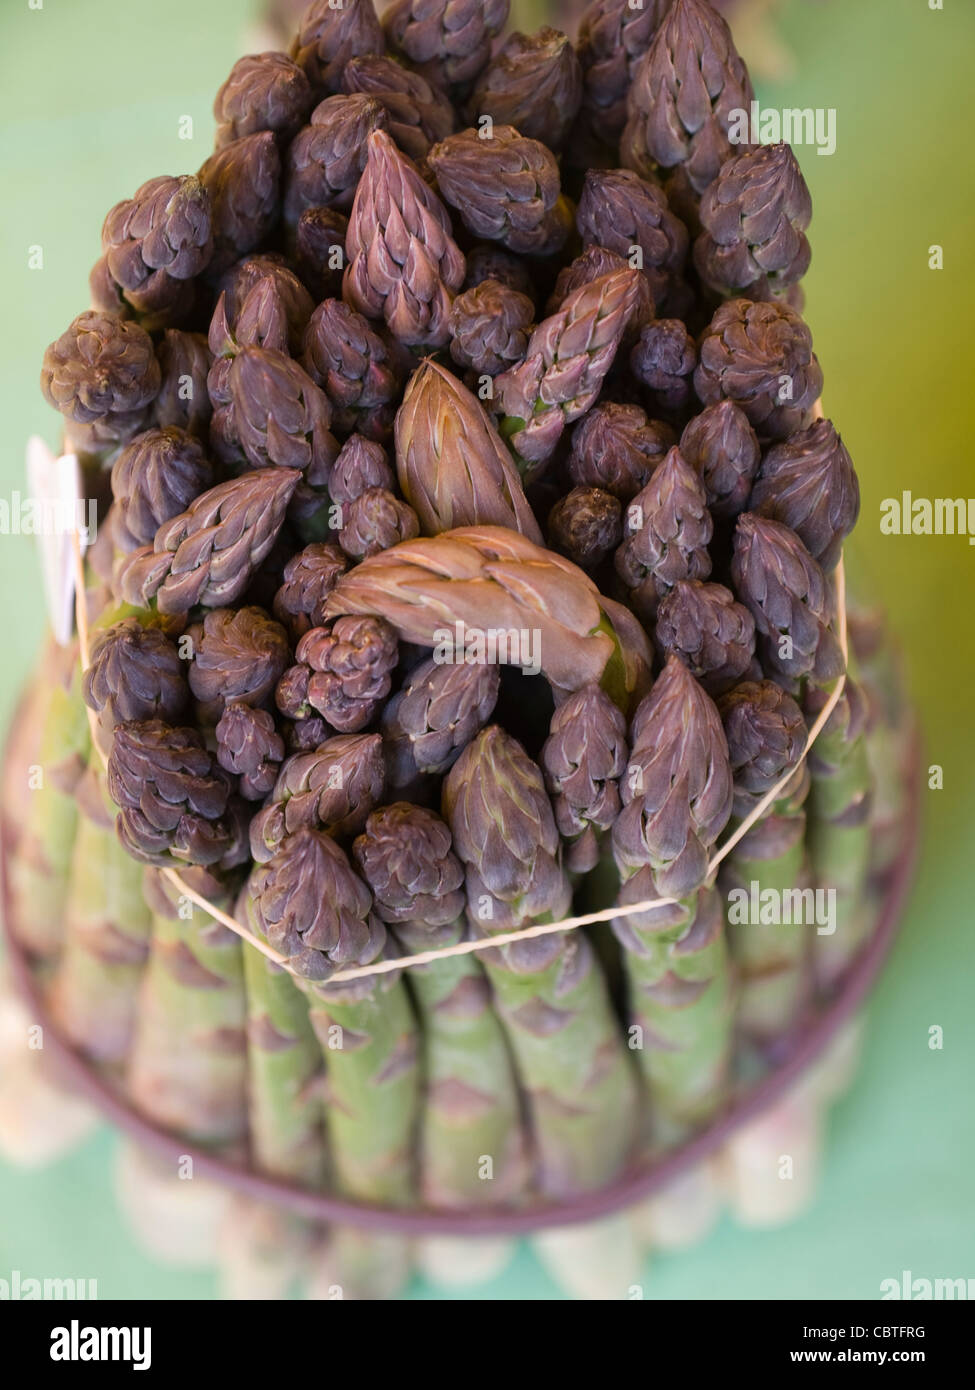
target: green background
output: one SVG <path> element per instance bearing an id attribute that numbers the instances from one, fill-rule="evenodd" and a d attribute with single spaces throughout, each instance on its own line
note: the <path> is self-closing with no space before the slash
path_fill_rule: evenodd
<path id="1" fill-rule="evenodd" d="M 798 150 L 816 205 L 807 311 L 825 373 L 825 408 L 841 429 L 860 472 L 864 506 L 850 561 L 859 588 L 883 600 L 906 650 L 925 733 L 927 761 L 944 766 L 944 790 L 925 793 L 925 845 L 921 870 L 899 944 L 871 1004 L 865 1059 L 853 1090 L 832 1111 L 824 1178 L 812 1208 L 791 1226 L 768 1232 L 739 1231 L 727 1218 L 697 1250 L 654 1260 L 646 1296 L 661 1298 L 877 1297 L 881 1280 L 907 1269 L 927 1277 L 975 1277 L 975 1150 L 972 892 L 972 828 L 975 812 L 971 725 L 975 658 L 971 628 L 975 553 L 961 537 L 881 537 L 878 504 L 906 489 L 931 498 L 971 493 L 975 219 L 971 82 L 975 11 L 971 0 L 945 0 L 941 13 L 918 0 L 786 0 L 781 29 L 799 59 L 795 78 L 759 89 L 766 104 L 837 108 L 838 147 L 830 159 Z M 59 426 L 36 385 L 43 349 L 87 303 L 86 281 L 106 209 L 155 173 L 195 170 L 211 149 L 211 97 L 240 50 L 248 6 L 237 0 L 46 0 L 38 11 L 23 0 L 0 0 L 0 280 L 2 284 L 0 497 L 22 486 L 24 442 L 35 431 L 55 444 Z M 80 1151 L 44 1171 L 17 1171 L 0 1163 L 0 1273 L 97 1277 L 100 1296 L 198 1298 L 215 1292 L 210 1275 L 156 1267 L 134 1246 L 111 1194 L 111 1138 L 104 1130 Z M 0 535 L 5 650 L 0 675 L 0 713 L 5 721 L 34 654 L 42 619 L 39 571 L 28 540 Z M 526 1249 L 502 1279 L 470 1292 L 481 1298 L 548 1298 L 559 1293 Z M 944 270 L 928 269 L 928 247 L 944 246 Z M 28 270 L 28 247 L 43 246 L 44 270 Z M 944 1028 L 944 1050 L 928 1050 L 928 1027 Z M 178 139 L 179 118 L 193 116 L 195 140 Z M 417 1284 L 417 1297 L 442 1298 L 442 1291 Z"/>

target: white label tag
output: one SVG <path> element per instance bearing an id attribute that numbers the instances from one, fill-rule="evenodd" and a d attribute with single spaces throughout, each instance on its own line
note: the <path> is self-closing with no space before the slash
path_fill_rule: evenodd
<path id="1" fill-rule="evenodd" d="M 70 643 L 74 629 L 75 564 L 75 536 L 83 556 L 89 540 L 84 518 L 85 506 L 81 490 L 81 471 L 76 454 L 55 456 L 41 437 L 31 436 L 27 446 L 27 484 L 34 517 L 33 529 L 39 546 L 45 596 L 49 619 L 56 641 L 64 647 Z"/>

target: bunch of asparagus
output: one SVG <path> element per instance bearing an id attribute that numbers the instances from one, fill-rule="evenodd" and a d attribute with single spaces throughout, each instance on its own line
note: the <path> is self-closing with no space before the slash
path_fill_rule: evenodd
<path id="1" fill-rule="evenodd" d="M 866 701 L 847 671 L 837 623 L 836 566 L 859 505 L 856 473 L 833 424 L 815 416 L 823 378 L 800 310 L 811 201 L 792 149 L 734 146 L 732 119 L 752 91 L 726 22 L 706 1 L 594 0 L 575 44 L 552 28 L 502 39 L 507 1 L 396 0 L 379 23 L 370 0 L 314 0 L 288 51 L 241 58 L 216 96 L 217 148 L 196 174 L 153 178 L 107 214 L 89 308 L 45 352 L 41 384 L 93 489 L 109 474 L 112 498 L 87 563 L 92 633 L 86 668 L 47 679 L 42 774 L 18 853 L 16 926 L 46 969 L 57 1024 L 154 1122 L 282 1178 L 370 1202 L 454 1209 L 570 1198 L 612 1182 L 650 1145 L 668 1145 L 715 1116 L 732 1094 L 737 1059 L 789 1037 L 819 989 L 835 983 L 862 940 L 871 843 Z M 732 888 L 763 901 L 812 886 L 837 892 L 836 935 L 731 916 Z M 402 1253 L 345 1232 L 337 1245 L 363 1288 Z M 577 905 L 630 907 L 609 931 L 508 934 L 560 921 Z M 779 792 L 714 875 L 714 846 L 777 786 Z M 499 945 L 409 968 L 411 954 L 498 936 Z M 804 759 L 807 729 L 844 676 L 846 685 L 812 754 Z M 398 970 L 343 979 L 342 973 L 396 958 Z M 243 941 L 196 896 L 245 927 Z"/>

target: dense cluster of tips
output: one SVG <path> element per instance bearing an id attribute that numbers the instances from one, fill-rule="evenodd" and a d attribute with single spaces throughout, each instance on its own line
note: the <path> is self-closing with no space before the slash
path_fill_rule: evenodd
<path id="1" fill-rule="evenodd" d="M 732 145 L 730 116 L 753 96 L 726 22 L 705 0 L 593 0 L 575 42 L 552 28 L 504 37 L 508 0 L 395 0 L 380 23 L 369 0 L 315 0 L 288 51 L 242 57 L 216 95 L 216 149 L 195 175 L 152 178 L 107 215 L 88 309 L 46 350 L 41 381 L 104 513 L 87 561 L 90 665 L 72 674 L 51 658 L 44 765 L 58 771 L 33 798 L 18 871 L 21 935 L 48 964 L 50 1005 L 60 1027 L 156 1123 L 280 1178 L 374 1203 L 450 1209 L 571 1200 L 716 1117 L 751 1061 L 780 1047 L 854 956 L 869 925 L 870 870 L 883 850 L 867 754 L 891 720 L 870 693 L 871 642 L 808 758 L 806 732 L 846 670 L 837 617 L 837 566 L 860 505 L 855 472 L 835 427 L 816 410 L 823 379 L 801 311 L 811 199 L 791 148 Z M 596 930 L 544 935 L 406 970 L 333 983 L 342 970 L 656 896 L 673 901 Z M 729 891 L 835 889 L 835 929 L 732 919 Z M 283 969 L 185 899 L 168 868 L 280 955 Z M 713 875 L 713 849 L 786 777 L 781 793 Z"/>

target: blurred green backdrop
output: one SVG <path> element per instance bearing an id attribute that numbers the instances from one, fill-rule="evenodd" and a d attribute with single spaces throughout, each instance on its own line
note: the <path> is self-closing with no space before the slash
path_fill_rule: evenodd
<path id="1" fill-rule="evenodd" d="M 759 87 L 766 105 L 836 108 L 838 144 L 832 158 L 798 150 L 815 202 L 807 311 L 825 373 L 825 410 L 839 425 L 860 472 L 864 506 L 850 561 L 856 588 L 883 600 L 909 656 L 912 685 L 925 727 L 927 761 L 944 766 L 944 790 L 925 793 L 925 853 L 899 946 L 871 1004 L 865 1059 L 855 1087 L 832 1112 L 824 1179 L 811 1211 L 782 1231 L 742 1232 L 727 1221 L 695 1252 L 658 1258 L 645 1287 L 657 1298 L 877 1297 L 881 1280 L 907 1269 L 928 1277 L 975 1277 L 975 1119 L 971 1078 L 975 1052 L 972 826 L 975 821 L 972 717 L 974 554 L 962 537 L 881 537 L 879 501 L 907 489 L 929 497 L 975 493 L 971 424 L 975 154 L 971 112 L 971 56 L 975 49 L 975 4 L 953 0 L 932 11 L 927 0 L 784 0 L 780 31 L 798 59 L 794 77 Z M 4 193 L 0 232 L 2 430 L 0 434 L 0 497 L 22 486 L 24 442 L 33 431 L 56 443 L 58 424 L 36 385 L 42 350 L 87 303 L 86 281 L 106 209 L 153 174 L 196 170 L 212 146 L 212 95 L 240 50 L 252 7 L 242 0 L 42 0 L 1 1 L 0 10 L 0 163 Z M 104 1131 L 81 1151 L 44 1171 L 20 1172 L 0 1163 L 0 1278 L 12 1271 L 97 1277 L 100 1297 L 202 1298 L 216 1290 L 211 1276 L 155 1267 L 136 1247 L 116 1210 L 111 1191 L 111 1137 Z M 36 649 L 43 614 L 38 567 L 28 539 L 2 536 L 0 548 L 6 643 L 0 683 L 0 714 L 5 722 Z M 468 1295 L 509 1299 L 558 1297 L 554 1286 L 526 1249 L 503 1278 Z M 944 1051 L 928 1050 L 928 1027 L 944 1028 Z M 944 247 L 944 270 L 929 270 L 929 246 Z M 29 247 L 43 247 L 43 270 L 28 269 Z M 178 138 L 184 116 L 193 117 L 194 140 Z M 442 1298 L 442 1291 L 417 1284 L 416 1297 Z"/>

